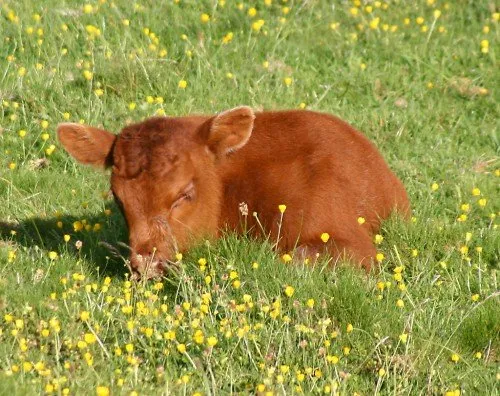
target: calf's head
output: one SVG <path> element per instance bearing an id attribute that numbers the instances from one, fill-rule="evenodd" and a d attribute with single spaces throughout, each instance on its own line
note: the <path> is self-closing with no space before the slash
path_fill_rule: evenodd
<path id="1" fill-rule="evenodd" d="M 118 136 L 104 130 L 73 123 L 66 123 L 58 125 L 58 137 L 65 149 L 79 162 L 102 168 L 111 168 L 111 190 L 127 222 L 131 252 L 131 267 L 144 277 L 160 276 L 177 253 L 182 251 L 201 238 L 217 233 L 222 189 L 218 167 L 228 154 L 244 146 L 250 137 L 253 128 L 254 112 L 248 107 L 238 107 L 210 117 L 153 118 L 124 128 Z"/>

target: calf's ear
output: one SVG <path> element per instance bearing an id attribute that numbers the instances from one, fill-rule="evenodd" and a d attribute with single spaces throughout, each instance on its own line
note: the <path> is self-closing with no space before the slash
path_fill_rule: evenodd
<path id="1" fill-rule="evenodd" d="M 105 168 L 112 165 L 112 151 L 116 136 L 113 134 L 104 130 L 75 123 L 63 123 L 58 125 L 57 132 L 59 140 L 69 154 L 81 163 L 101 168 Z"/>
<path id="2" fill-rule="evenodd" d="M 226 155 L 239 149 L 247 143 L 251 135 L 255 117 L 253 110 L 249 107 L 245 106 L 241 106 L 223 112 L 211 119 L 208 125 L 208 129 L 204 131 L 207 144 L 211 151 L 215 153 L 218 158 L 222 158 Z"/>

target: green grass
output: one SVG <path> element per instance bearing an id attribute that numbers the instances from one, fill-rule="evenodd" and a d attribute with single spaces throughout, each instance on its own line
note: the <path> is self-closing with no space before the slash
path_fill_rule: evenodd
<path id="1" fill-rule="evenodd" d="M 498 231 L 499 199 L 498 21 L 493 1 L 415 1 L 365 2 L 358 8 L 354 1 L 284 1 L 226 2 L 186 0 L 174 1 L 91 1 L 89 14 L 81 1 L 1 1 L 0 96 L 0 394 L 144 394 L 310 393 L 321 394 L 498 394 L 500 333 L 498 271 L 500 239 Z M 118 131 L 126 124 L 155 114 L 178 115 L 219 111 L 244 104 L 259 109 L 305 108 L 333 113 L 350 122 L 374 141 L 410 193 L 414 218 L 407 224 L 394 219 L 384 223 L 379 250 L 386 258 L 370 275 L 343 264 L 333 269 L 323 262 L 314 267 L 284 264 L 271 247 L 274 241 L 256 241 L 233 235 L 193 248 L 163 282 L 127 282 L 125 225 L 116 206 L 107 196 L 108 174 L 78 165 L 57 144 L 54 127 L 67 119 Z M 75 231 L 75 221 L 91 228 Z M 221 43 L 229 32 L 234 33 L 231 42 Z M 258 32 L 253 26 L 260 19 L 265 21 Z M 249 8 L 256 7 L 257 16 L 249 17 Z M 201 13 L 209 14 L 209 22 L 201 22 Z M 206 268 L 200 268 L 199 258 L 207 260 Z M 218 342 L 210 348 L 209 337 Z"/>

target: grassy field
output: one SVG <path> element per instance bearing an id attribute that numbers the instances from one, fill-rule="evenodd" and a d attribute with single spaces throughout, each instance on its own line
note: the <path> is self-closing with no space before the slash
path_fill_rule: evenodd
<path id="1" fill-rule="evenodd" d="M 498 230 L 500 165 L 498 71 L 499 11 L 490 0 L 343 1 L 229 0 L 46 1 L 0 0 L 0 395 L 60 394 L 191 395 L 229 394 L 456 395 L 496 395 L 500 393 L 499 234 Z M 257 109 L 305 108 L 333 113 L 353 124 L 373 140 L 409 190 L 414 216 L 408 224 L 395 220 L 385 223 L 377 242 L 383 261 L 370 275 L 343 264 L 333 269 L 323 262 L 315 267 L 286 263 L 270 248 L 274 241 L 254 241 L 232 235 L 197 247 L 180 258 L 180 269 L 160 282 L 129 282 L 125 260 L 127 231 L 118 209 L 108 195 L 108 174 L 78 165 L 58 146 L 55 125 L 66 120 L 81 122 L 118 132 L 126 123 L 150 116 L 216 112 L 244 104 Z"/>

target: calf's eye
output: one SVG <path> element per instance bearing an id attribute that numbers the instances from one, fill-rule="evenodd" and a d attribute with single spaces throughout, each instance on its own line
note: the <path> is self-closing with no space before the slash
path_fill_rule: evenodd
<path id="1" fill-rule="evenodd" d="M 184 202 L 193 200 L 195 195 L 195 187 L 193 182 L 192 181 L 184 188 L 183 188 L 174 201 L 171 208 L 174 209 L 174 208 L 179 206 L 180 205 Z"/>

